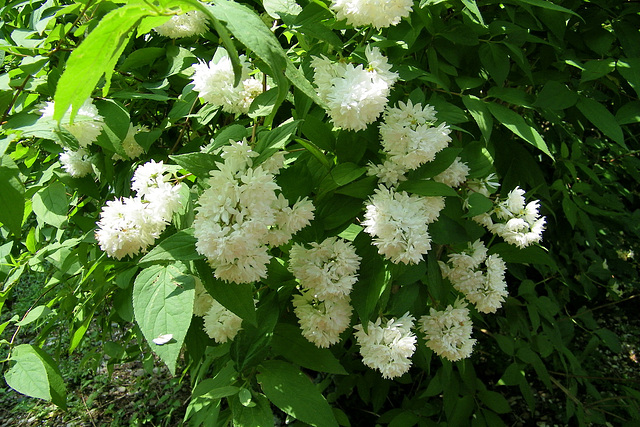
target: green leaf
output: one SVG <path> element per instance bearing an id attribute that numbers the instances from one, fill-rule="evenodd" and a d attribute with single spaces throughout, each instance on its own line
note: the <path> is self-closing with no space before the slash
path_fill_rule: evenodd
<path id="1" fill-rule="evenodd" d="M 627 124 L 636 123 L 640 122 L 640 101 L 630 101 L 622 106 L 616 113 L 616 118 L 617 122 L 621 125 Z"/>
<path id="2" fill-rule="evenodd" d="M 39 348 L 28 344 L 20 344 L 13 349 L 10 359 L 16 363 L 5 373 L 5 379 L 8 385 L 15 390 L 25 395 L 50 401 L 62 408 L 66 408 L 66 392 L 62 378 L 54 362 L 49 355 Z"/>
<path id="3" fill-rule="evenodd" d="M 496 103 L 488 103 L 487 105 L 490 111 L 497 121 L 510 130 L 515 134 L 543 152 L 553 159 L 553 157 L 549 150 L 545 141 L 535 128 L 526 123 L 522 116 L 517 113 L 516 112 Z"/>
<path id="4" fill-rule="evenodd" d="M 571 10 L 558 5 L 550 1 L 544 0 L 510 0 L 516 4 L 520 3 L 524 3 L 543 8 L 544 9 L 571 14 L 583 20 L 583 18 L 575 12 Z"/>
<path id="5" fill-rule="evenodd" d="M 483 195 L 479 193 L 474 192 L 468 197 L 467 201 L 469 205 L 469 209 L 465 217 L 471 217 L 479 215 L 483 213 L 487 212 L 493 208 L 493 201 Z"/>
<path id="6" fill-rule="evenodd" d="M 128 54 L 119 69 L 124 72 L 134 69 L 149 65 L 156 59 L 165 56 L 166 49 L 162 47 L 147 47 L 133 51 Z"/>
<path id="7" fill-rule="evenodd" d="M 254 405 L 246 405 L 238 398 L 229 399 L 228 401 L 233 414 L 233 425 L 240 427 L 258 427 L 275 425 L 274 416 L 269 401 L 263 394 L 255 393 L 252 397 L 251 403 Z"/>
<path id="8" fill-rule="evenodd" d="M 57 181 L 39 191 L 32 197 L 32 205 L 33 209 L 40 223 L 45 223 L 60 228 L 67 219 L 67 212 L 69 208 L 65 187 L 61 182 Z"/>
<path id="9" fill-rule="evenodd" d="M 147 254 L 138 263 L 143 264 L 161 261 L 181 261 L 203 259 L 203 256 L 196 251 L 195 245 L 197 240 L 193 235 L 193 228 L 189 228 L 178 232 L 168 237 L 158 244 Z"/>
<path id="10" fill-rule="evenodd" d="M 619 73 L 626 79 L 629 84 L 635 91 L 638 96 L 640 96 L 640 58 L 622 58 L 617 61 L 616 66 Z"/>
<path id="11" fill-rule="evenodd" d="M 328 169 L 330 169 L 332 165 L 325 155 L 315 144 L 310 141 L 298 138 L 294 140 L 301 145 L 313 155 L 316 159 L 320 161 L 320 163 Z"/>
<path id="12" fill-rule="evenodd" d="M 502 394 L 495 392 L 487 390 L 483 390 L 478 393 L 478 396 L 483 403 L 490 409 L 497 413 L 503 414 L 508 413 L 512 411 L 510 405 L 507 400 Z"/>
<path id="13" fill-rule="evenodd" d="M 389 270 L 385 266 L 384 261 L 375 248 L 372 243 L 369 235 L 365 233 L 359 233 L 354 242 L 359 254 L 363 259 L 359 272 L 359 278 L 354 287 L 351 295 L 352 299 L 352 303 L 362 323 L 366 326 L 371 318 L 382 296 L 391 285 L 391 275 Z"/>
<path id="14" fill-rule="evenodd" d="M 322 395 L 305 374 L 296 367 L 286 362 L 275 360 L 262 362 L 257 379 L 263 391 L 269 400 L 287 414 L 303 422 L 317 427 L 332 426 L 338 426 L 330 406 Z"/>
<path id="15" fill-rule="evenodd" d="M 478 53 L 482 64 L 493 79 L 497 85 L 501 86 L 508 76 L 510 67 L 508 52 L 504 46 L 494 43 L 485 43 L 480 46 Z"/>
<path id="16" fill-rule="evenodd" d="M 23 319 L 16 323 L 17 326 L 23 326 L 33 322 L 37 320 L 42 317 L 44 317 L 51 313 L 52 311 L 50 308 L 44 305 L 39 305 L 28 312 L 28 313 Z"/>
<path id="17" fill-rule="evenodd" d="M 128 111 L 118 102 L 111 100 L 96 100 L 95 104 L 101 114 L 104 118 L 104 125 L 101 132 L 98 136 L 96 143 L 104 148 L 117 153 L 127 159 L 126 153 L 122 147 L 122 141 L 126 136 L 128 132 L 130 119 Z"/>
<path id="18" fill-rule="evenodd" d="M 127 44 L 135 28 L 143 17 L 150 13 L 139 5 L 127 4 L 106 14 L 90 34 L 71 54 L 65 65 L 65 69 L 58 82 L 55 95 L 55 104 L 54 119 L 60 121 L 70 106 L 72 107 L 71 120 L 75 116 L 80 107 L 90 96 L 102 76 L 106 74 L 107 86 L 116 63 Z"/>
<path id="19" fill-rule="evenodd" d="M 535 107 L 546 108 L 557 110 L 561 110 L 574 106 L 578 99 L 578 94 L 568 88 L 565 84 L 552 80 L 544 85 L 537 98 L 534 104 Z"/>
<path id="20" fill-rule="evenodd" d="M 271 114 L 275 107 L 277 102 L 278 96 L 278 88 L 272 88 L 258 95 L 253 101 L 248 112 L 248 116 L 255 119 L 255 118 L 267 116 Z"/>
<path id="21" fill-rule="evenodd" d="M 133 293 L 133 305 L 135 318 L 151 348 L 167 365 L 171 373 L 175 374 L 176 362 L 192 318 L 192 310 L 195 294 L 195 282 L 194 277 L 186 274 L 176 264 L 165 266 L 156 265 L 141 271 L 134 282 Z M 153 343 L 154 339 L 170 333 L 173 337 L 168 343 L 161 345 Z"/>
<path id="22" fill-rule="evenodd" d="M 622 349 L 620 341 L 617 335 L 608 329 L 604 328 L 600 328 L 595 331 L 598 336 L 612 352 L 617 353 L 621 353 Z"/>
<path id="23" fill-rule="evenodd" d="M 621 146 L 625 147 L 623 132 L 612 113 L 602 104 L 592 99 L 581 96 L 578 101 L 577 106 L 578 110 L 594 125 L 606 135 Z"/>
<path id="24" fill-rule="evenodd" d="M 486 142 L 490 141 L 493 125 L 493 119 L 484 101 L 472 95 L 464 95 L 462 98 L 463 103 L 476 122 Z"/>
<path id="25" fill-rule="evenodd" d="M 419 195 L 424 196 L 450 196 L 457 197 L 458 195 L 456 191 L 450 187 L 448 185 L 431 180 L 409 180 L 401 182 L 398 186 L 397 190 Z"/>
<path id="26" fill-rule="evenodd" d="M 255 306 L 253 299 L 254 286 L 250 284 L 243 284 L 227 283 L 215 278 L 211 269 L 205 261 L 202 260 L 194 262 L 204 287 L 211 296 L 222 305 L 250 324 L 257 325 Z"/>
<path id="27" fill-rule="evenodd" d="M 276 294 L 272 293 L 262 298 L 261 304 L 256 311 L 256 325 L 248 324 L 243 323 L 242 327 L 231 344 L 230 355 L 235 364 L 238 371 L 253 368 L 266 359 L 269 352 L 274 329 L 279 317 L 279 307 Z"/>
<path id="28" fill-rule="evenodd" d="M 360 167 L 354 163 L 346 162 L 336 165 L 330 172 L 331 176 L 335 182 L 339 186 L 343 186 L 348 184 L 357 179 L 361 176 L 366 173 L 366 167 Z"/>
<path id="29" fill-rule="evenodd" d="M 274 353 L 282 356 L 292 362 L 305 368 L 320 372 L 343 375 L 347 375 L 347 372 L 342 366 L 329 349 L 319 348 L 304 338 L 302 335 L 299 327 L 291 324 L 279 323 L 275 329 L 271 344 Z"/>
<path id="30" fill-rule="evenodd" d="M 6 155 L 2 155 L 0 161 L 0 196 L 0 203 L 3 207 L 0 210 L 0 222 L 4 225 L 16 236 L 20 236 L 24 213 L 25 204 L 24 195 L 24 186 L 19 178 L 20 171 L 12 159 Z"/>
<path id="31" fill-rule="evenodd" d="M 506 243 L 499 243 L 491 246 L 489 250 L 489 254 L 498 253 L 504 261 L 509 263 L 540 264 L 547 265 L 557 270 L 557 266 L 554 260 L 545 250 L 538 246 L 531 246 L 521 249 Z"/>
<path id="32" fill-rule="evenodd" d="M 581 83 L 582 83 L 598 79 L 608 74 L 613 71 L 616 65 L 615 61 L 611 59 L 605 59 L 603 60 L 596 60 L 588 61 L 584 63 L 581 78 Z"/>
<path id="33" fill-rule="evenodd" d="M 208 178 L 210 171 L 217 170 L 216 162 L 223 160 L 218 156 L 210 153 L 194 152 L 193 153 L 189 153 L 177 155 L 170 155 L 169 158 L 186 170 L 201 178 Z"/>

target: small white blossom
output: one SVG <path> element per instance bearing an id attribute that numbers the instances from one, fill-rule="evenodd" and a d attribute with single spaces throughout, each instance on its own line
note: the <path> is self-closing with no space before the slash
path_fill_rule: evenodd
<path id="1" fill-rule="evenodd" d="M 95 106 L 90 98 L 83 103 L 74 119 L 73 123 L 70 123 L 70 118 L 71 106 L 61 120 L 61 125 L 76 138 L 81 148 L 85 148 L 96 141 L 101 132 L 104 125 L 104 120 Z M 54 102 L 46 102 L 44 107 L 40 110 L 43 119 L 49 119 L 53 117 L 54 111 Z"/>
<path id="2" fill-rule="evenodd" d="M 351 130 L 364 130 L 368 124 L 377 119 L 387 103 L 387 98 L 393 85 L 399 76 L 391 71 L 387 60 L 380 52 L 378 48 L 367 46 L 365 53 L 370 66 L 366 69 L 361 65 L 346 64 L 341 62 L 333 63 L 325 57 L 315 58 L 312 62 L 315 72 L 314 81 L 318 89 L 318 96 L 327 103 L 329 115 L 336 126 Z"/>
<path id="3" fill-rule="evenodd" d="M 195 277 L 196 286 L 195 287 L 195 294 L 193 311 L 194 315 L 202 317 L 205 316 L 210 309 L 212 305 L 214 300 L 204 287 L 201 280 L 197 277 Z"/>
<path id="4" fill-rule="evenodd" d="M 253 100 L 263 89 L 261 81 L 249 75 L 249 66 L 244 55 L 240 56 L 242 67 L 242 76 L 239 85 L 234 87 L 235 77 L 230 58 L 226 54 L 207 63 L 201 62 L 192 66 L 195 71 L 192 77 L 195 91 L 199 92 L 201 99 L 215 106 L 221 107 L 224 112 L 235 114 L 246 114 Z"/>
<path id="5" fill-rule="evenodd" d="M 308 249 L 295 243 L 291 248 L 289 269 L 304 288 L 309 289 L 312 295 L 316 298 L 323 301 L 343 298 L 349 295 L 353 285 L 357 280 L 357 272 L 361 259 L 355 252 L 355 248 L 351 243 L 336 237 L 330 237 L 319 243 L 311 243 L 312 248 Z"/>
<path id="6" fill-rule="evenodd" d="M 443 197 L 425 197 L 392 190 L 380 186 L 371 197 L 366 207 L 364 226 L 366 232 L 373 237 L 373 244 L 378 248 L 378 252 L 395 263 L 415 264 L 420 262 L 422 258 L 431 248 L 431 240 L 428 230 L 428 225 L 436 220 L 445 203 Z"/>
<path id="7" fill-rule="evenodd" d="M 472 352 L 476 340 L 471 338 L 472 330 L 472 324 L 466 304 L 463 300 L 458 300 L 453 306 L 449 305 L 444 311 L 437 311 L 433 308 L 430 309 L 430 314 L 426 316 L 422 316 L 420 320 L 420 329 L 425 335 L 426 345 L 437 354 L 452 361 L 457 361 L 470 356 Z"/>
<path id="8" fill-rule="evenodd" d="M 407 313 L 400 318 L 387 320 L 386 326 L 382 326 L 382 319 L 378 318 L 375 323 L 369 321 L 366 333 L 362 325 L 356 325 L 354 335 L 360 348 L 360 352 L 363 358 L 363 363 L 370 368 L 379 370 L 384 378 L 390 379 L 401 376 L 408 371 L 411 365 L 411 357 L 415 351 L 416 337 L 411 330 L 414 325 L 414 318 Z"/>
<path id="9" fill-rule="evenodd" d="M 66 149 L 59 157 L 63 169 L 73 177 L 80 178 L 92 173 L 93 169 L 89 154 L 85 149 L 80 148 L 76 151 Z"/>
<path id="10" fill-rule="evenodd" d="M 437 182 L 443 183 L 453 188 L 458 187 L 465 182 L 470 170 L 466 163 L 461 162 L 461 160 L 458 156 L 451 165 L 444 171 L 433 178 Z"/>
<path id="11" fill-rule="evenodd" d="M 349 297 L 323 301 L 314 298 L 310 293 L 306 292 L 301 295 L 293 295 L 294 314 L 298 317 L 303 336 L 318 347 L 322 348 L 326 348 L 338 342 L 340 334 L 349 326 L 352 309 L 349 303 Z"/>
<path id="12" fill-rule="evenodd" d="M 402 18 L 406 18 L 412 10 L 413 0 L 333 0 L 331 4 L 331 9 L 335 11 L 338 20 L 346 19 L 348 24 L 355 26 L 362 26 L 371 25 L 377 29 L 396 25 L 400 22 Z"/>
<path id="13" fill-rule="evenodd" d="M 135 135 L 141 132 L 148 132 L 147 128 L 139 125 L 135 126 L 130 123 L 129 129 L 125 137 L 122 142 L 122 146 L 127 156 L 131 159 L 137 158 L 139 156 L 144 153 L 143 147 L 139 145 L 135 139 Z"/>
<path id="14" fill-rule="evenodd" d="M 208 29 L 207 15 L 200 11 L 190 11 L 179 15 L 172 16 L 170 20 L 159 26 L 154 28 L 157 33 L 163 36 L 175 39 L 189 37 L 204 34 Z"/>
<path id="15" fill-rule="evenodd" d="M 213 339 L 218 343 L 224 343 L 230 340 L 233 340 L 237 334 L 241 329 L 242 319 L 238 316 L 223 306 L 214 299 L 209 310 L 204 317 L 204 329 L 208 336 Z"/>

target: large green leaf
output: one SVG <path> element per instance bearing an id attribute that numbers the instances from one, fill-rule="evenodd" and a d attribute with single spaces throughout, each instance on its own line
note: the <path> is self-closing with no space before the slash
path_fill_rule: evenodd
<path id="1" fill-rule="evenodd" d="M 321 372 L 345 375 L 348 374 L 329 349 L 318 348 L 302 336 L 300 328 L 294 325 L 282 323 L 276 326 L 271 344 L 274 352 L 299 365 L 305 368 Z"/>
<path id="2" fill-rule="evenodd" d="M 242 284 L 228 283 L 215 278 L 213 272 L 207 263 L 202 260 L 197 260 L 195 264 L 203 285 L 209 294 L 217 301 L 226 308 L 250 324 L 256 325 L 256 318 L 255 305 L 253 300 L 254 292 L 254 288 L 252 284 Z"/>
<path id="3" fill-rule="evenodd" d="M 195 292 L 195 281 L 193 277 L 185 273 L 178 267 L 179 263 L 166 266 L 156 265 L 143 270 L 137 277 L 134 283 L 133 294 L 133 304 L 135 319 L 152 349 L 167 365 L 172 374 L 175 373 L 176 363 L 179 354 L 192 317 Z M 153 340 L 163 335 L 172 334 L 172 338 L 169 342 L 162 344 L 156 344 Z"/>
<path id="4" fill-rule="evenodd" d="M 201 259 L 204 257 L 196 252 L 195 245 L 197 240 L 193 235 L 193 229 L 189 228 L 178 232 L 168 237 L 158 244 L 138 262 L 142 264 L 160 261 L 183 261 L 190 260 Z"/>
<path id="5" fill-rule="evenodd" d="M 10 387 L 19 392 L 29 396 L 43 399 L 52 402 L 61 408 L 66 408 L 66 390 L 60 373 L 52 358 L 41 349 L 35 346 L 27 344 L 20 344 L 13 349 L 10 360 L 16 362 L 5 374 L 5 379 Z"/>
<path id="6" fill-rule="evenodd" d="M 24 197 L 24 186 L 19 178 L 19 169 L 12 159 L 8 156 L 2 155 L 0 161 L 0 194 L 0 203 L 3 207 L 0 210 L 0 222 L 8 228 L 14 235 L 19 236 L 21 233 L 21 229 L 24 213 L 25 202 Z"/>
<path id="7" fill-rule="evenodd" d="M 622 58 L 617 61 L 616 67 L 617 69 L 627 81 L 640 97 L 640 58 Z"/>
<path id="8" fill-rule="evenodd" d="M 233 425 L 239 427 L 270 427 L 275 425 L 274 416 L 268 399 L 262 394 L 255 393 L 251 397 L 250 404 L 245 406 L 237 397 L 227 400 L 233 412 Z"/>
<path id="9" fill-rule="evenodd" d="M 497 121 L 510 130 L 515 134 L 543 152 L 552 158 L 553 158 L 546 143 L 542 137 L 533 126 L 527 124 L 521 115 L 510 109 L 501 105 L 494 103 L 488 103 L 487 105 L 490 111 Z"/>
<path id="10" fill-rule="evenodd" d="M 90 96 L 102 76 L 106 74 L 107 86 L 116 63 L 137 25 L 149 12 L 139 4 L 127 4 L 108 13 L 100 21 L 97 26 L 81 44 L 70 55 L 65 66 L 65 70 L 58 82 L 55 97 L 55 106 L 54 119 L 60 121 L 71 105 L 73 118 L 81 106 Z"/>
<path id="11" fill-rule="evenodd" d="M 584 97 L 580 97 L 576 106 L 588 120 L 606 135 L 614 141 L 623 146 L 624 146 L 624 136 L 622 130 L 612 113 L 602 104 L 592 99 Z"/>
<path id="12" fill-rule="evenodd" d="M 472 95 L 466 95 L 462 97 L 463 103 L 476 122 L 486 142 L 490 141 L 493 125 L 493 119 L 484 101 Z"/>
<path id="13" fill-rule="evenodd" d="M 398 187 L 398 191 L 406 191 L 406 192 L 423 196 L 451 196 L 455 197 L 458 196 L 457 192 L 449 186 L 445 184 L 431 180 L 408 180 L 402 182 Z"/>
<path id="14" fill-rule="evenodd" d="M 305 423 L 318 427 L 331 426 L 337 426 L 338 424 L 328 403 L 308 377 L 295 366 L 279 360 L 270 360 L 262 363 L 259 368 L 260 372 L 256 377 L 268 399 L 286 413 Z"/>
<path id="15" fill-rule="evenodd" d="M 39 191 L 32 197 L 32 207 L 39 221 L 53 226 L 59 228 L 67 220 L 67 212 L 69 208 L 65 187 L 61 182 L 57 181 Z"/>

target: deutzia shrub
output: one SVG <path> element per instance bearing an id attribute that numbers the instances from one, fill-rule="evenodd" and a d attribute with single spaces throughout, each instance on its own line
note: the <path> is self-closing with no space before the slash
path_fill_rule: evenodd
<path id="1" fill-rule="evenodd" d="M 366 333 L 362 324 L 354 326 L 355 331 L 354 335 L 360 348 L 360 352 L 363 358 L 363 363 L 370 368 L 380 371 L 383 377 L 389 379 L 401 376 L 407 372 L 411 366 L 411 358 L 416 349 L 416 337 L 412 330 L 415 319 L 407 312 L 403 317 L 389 319 L 383 327 L 383 320 L 379 317 L 375 323 L 369 321 Z"/>
<path id="2" fill-rule="evenodd" d="M 83 177 L 91 173 L 93 169 L 89 153 L 84 148 L 80 148 L 75 151 L 67 149 L 59 155 L 60 162 L 64 170 L 72 176 L 78 178 Z"/>
<path id="3" fill-rule="evenodd" d="M 218 343 L 224 343 L 230 340 L 232 340 L 241 329 L 242 319 L 238 316 L 223 306 L 214 299 L 212 299 L 210 308 L 204 316 L 204 329 L 208 336 L 213 339 Z"/>
<path id="4" fill-rule="evenodd" d="M 320 348 L 326 348 L 336 343 L 340 340 L 340 334 L 349 327 L 352 309 L 348 296 L 323 300 L 314 297 L 310 291 L 305 291 L 301 294 L 293 296 L 293 300 L 294 312 L 298 319 L 302 334 L 306 339 Z"/>

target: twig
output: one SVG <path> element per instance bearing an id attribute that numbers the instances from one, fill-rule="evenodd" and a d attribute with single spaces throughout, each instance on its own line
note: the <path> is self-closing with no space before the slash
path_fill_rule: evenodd
<path id="1" fill-rule="evenodd" d="M 96 427 L 96 425 L 93 419 L 93 417 L 86 403 L 86 401 L 83 394 L 80 395 L 80 396 L 83 402 L 84 408 L 85 406 L 86 411 L 89 416 L 91 424 L 95 427 Z"/>

